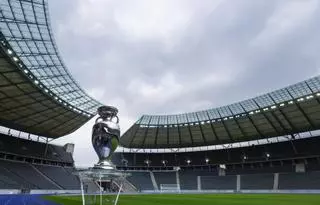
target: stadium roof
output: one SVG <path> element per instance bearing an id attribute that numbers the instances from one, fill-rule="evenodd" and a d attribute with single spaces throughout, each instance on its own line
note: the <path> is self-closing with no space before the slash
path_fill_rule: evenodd
<path id="1" fill-rule="evenodd" d="M 290 135 L 301 132 L 316 130 L 320 128 L 320 77 L 318 76 L 282 89 L 240 102 L 225 106 L 201 111 L 175 115 L 143 115 L 120 139 L 121 145 L 128 148 L 174 148 L 189 147 L 213 145 L 268 138 L 285 135 Z"/>
<path id="2" fill-rule="evenodd" d="M 97 109 L 101 104 L 86 94 L 72 77 L 68 71 L 61 58 L 54 40 L 50 25 L 47 0 L 4 0 L 0 2 L 0 46 L 1 50 L 0 59 L 0 124 L 5 126 L 34 134 L 55 138 L 62 136 L 71 132 L 78 128 L 95 115 Z"/>

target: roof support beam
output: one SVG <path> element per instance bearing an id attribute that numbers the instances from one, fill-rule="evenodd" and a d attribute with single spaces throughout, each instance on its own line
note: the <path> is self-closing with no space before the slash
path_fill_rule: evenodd
<path id="1" fill-rule="evenodd" d="M 132 134 L 132 139 L 130 140 L 129 147 L 132 147 L 132 144 L 135 138 L 137 133 L 140 128 L 140 125 L 138 124 L 134 124 L 137 125 L 136 131 L 135 129 L 133 136 Z"/>
<path id="2" fill-rule="evenodd" d="M 229 106 L 227 106 L 230 112 L 233 116 L 233 119 L 236 123 L 241 133 L 244 137 L 248 138 L 248 137 L 245 132 L 244 132 L 237 119 L 236 117 L 235 119 L 235 115 L 232 111 Z"/>
<path id="3" fill-rule="evenodd" d="M 146 138 L 147 136 L 148 131 L 152 117 L 151 116 L 149 120 L 145 131 L 143 140 L 142 145 L 144 148 Z"/>
<path id="4" fill-rule="evenodd" d="M 217 134 L 213 125 L 211 121 L 210 120 L 210 125 L 214 135 L 215 135 L 216 140 L 220 143 L 218 144 L 221 144 L 221 142 Z M 208 117 L 209 120 L 210 118 L 208 111 L 205 111 L 205 112 Z"/>
<path id="5" fill-rule="evenodd" d="M 308 116 L 306 114 L 299 104 L 300 103 L 298 103 L 294 100 L 293 100 L 294 104 L 298 107 L 299 110 L 305 118 L 309 124 L 313 129 L 316 127 L 312 122 Z M 295 99 L 294 98 L 287 88 L 285 88 L 285 89 L 292 99 Z"/>
<path id="6" fill-rule="evenodd" d="M 269 118 L 266 114 L 265 112 L 261 112 L 262 114 L 274 130 L 274 131 L 278 133 L 278 135 L 282 135 L 281 134 Z M 256 101 L 257 100 L 253 99 L 253 102 L 257 105 L 260 110 L 263 108 L 261 107 L 260 106 Z M 283 130 L 285 130 L 285 127 L 281 126 L 283 127 Z"/>
<path id="7" fill-rule="evenodd" d="M 254 122 L 254 121 L 251 117 L 249 113 L 247 116 L 249 120 L 255 129 L 256 131 L 259 135 L 260 136 L 262 136 L 259 138 L 265 138 L 266 136 L 260 131 L 258 127 Z M 240 104 L 242 103 L 239 103 L 243 110 L 245 111 L 244 107 Z"/>
<path id="8" fill-rule="evenodd" d="M 220 118 L 225 130 L 226 130 L 226 132 L 231 141 L 233 142 L 234 140 L 230 133 L 230 132 L 223 119 L 220 112 L 218 111 L 220 110 L 217 110 L 218 114 L 219 114 Z"/>
<path id="9" fill-rule="evenodd" d="M 155 140 L 154 143 L 154 147 L 157 147 L 157 140 L 158 136 L 159 128 L 160 117 L 158 117 L 157 127 L 156 132 Z"/>
<path id="10" fill-rule="evenodd" d="M 196 116 L 198 121 L 201 134 L 203 139 L 203 143 L 206 144 L 207 144 L 207 141 L 204 135 L 204 134 L 201 122 L 200 123 L 199 117 L 197 113 L 195 113 Z"/>
<path id="11" fill-rule="evenodd" d="M 194 142 L 192 133 L 190 127 L 189 118 L 188 120 L 188 115 L 186 115 L 186 117 L 188 125 L 187 128 L 188 126 L 189 135 L 190 133 L 191 143 L 192 145 L 190 146 L 194 146 Z"/>
<path id="12" fill-rule="evenodd" d="M 278 109 L 288 123 L 292 130 L 295 131 L 296 129 L 292 122 L 291 122 L 279 106 L 279 109 Z M 273 97 L 269 94 L 267 94 L 274 103 L 275 104 L 277 104 Z M 274 114 L 273 111 L 272 113 Z"/>

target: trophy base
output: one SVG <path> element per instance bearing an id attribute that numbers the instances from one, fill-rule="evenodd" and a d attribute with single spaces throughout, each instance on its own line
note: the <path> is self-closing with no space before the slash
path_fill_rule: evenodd
<path id="1" fill-rule="evenodd" d="M 102 162 L 97 162 L 99 163 L 95 164 L 93 168 L 96 169 L 101 169 L 114 170 L 116 169 L 115 164 L 114 166 L 111 162 L 107 161 L 100 161 Z"/>
<path id="2" fill-rule="evenodd" d="M 130 173 L 114 169 L 105 169 L 100 166 L 99 167 L 99 163 L 98 166 L 82 169 L 79 169 L 73 173 L 78 176 L 79 176 L 80 182 L 81 193 L 82 201 L 82 205 L 86 205 L 86 202 L 89 202 L 87 196 L 91 196 L 92 195 L 94 196 L 98 193 L 94 192 L 90 194 L 87 194 L 84 187 L 86 183 L 90 181 L 90 182 L 94 181 L 99 182 L 99 184 L 104 181 L 117 180 L 119 186 L 119 190 L 116 194 L 116 200 L 115 198 L 113 205 L 117 205 L 118 200 L 121 192 L 122 192 L 123 185 L 126 177 L 131 176 Z M 99 190 L 99 194 L 100 202 L 99 204 L 103 205 L 103 198 L 104 192 L 102 187 L 100 187 Z M 94 204 L 97 204 L 95 200 Z"/>

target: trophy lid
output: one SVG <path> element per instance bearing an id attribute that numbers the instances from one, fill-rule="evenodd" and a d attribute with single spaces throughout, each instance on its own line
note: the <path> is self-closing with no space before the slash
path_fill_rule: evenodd
<path id="1" fill-rule="evenodd" d="M 101 117 L 103 119 L 110 118 L 108 117 L 113 117 L 117 116 L 118 110 L 118 109 L 112 106 L 102 106 L 98 108 L 98 113 Z"/>

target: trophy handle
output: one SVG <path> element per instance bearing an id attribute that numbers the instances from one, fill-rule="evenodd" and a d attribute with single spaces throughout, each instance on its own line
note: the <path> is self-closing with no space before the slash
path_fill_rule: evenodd
<path id="1" fill-rule="evenodd" d="M 119 117 L 117 116 L 112 116 L 111 118 L 110 116 L 110 121 L 112 121 L 115 117 L 116 119 L 116 123 L 119 123 Z M 101 121 L 105 120 L 101 117 L 98 117 L 95 121 L 95 123 L 98 123 L 99 120 L 103 120 Z"/>

